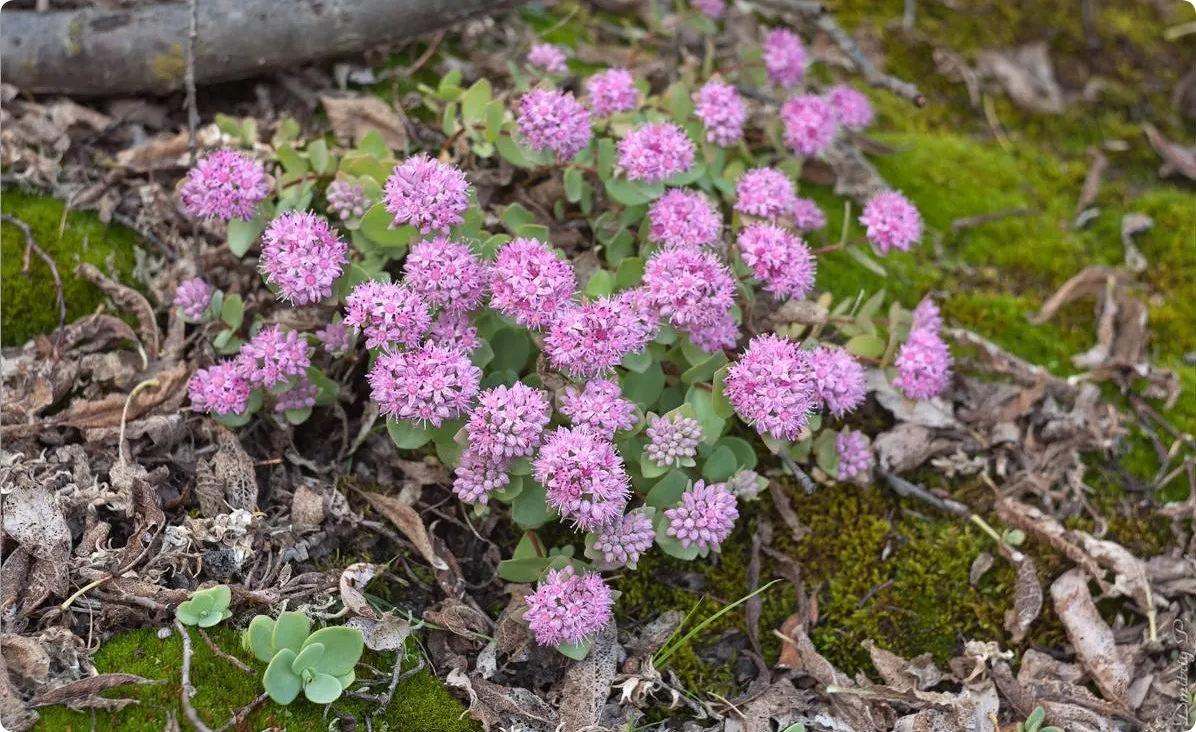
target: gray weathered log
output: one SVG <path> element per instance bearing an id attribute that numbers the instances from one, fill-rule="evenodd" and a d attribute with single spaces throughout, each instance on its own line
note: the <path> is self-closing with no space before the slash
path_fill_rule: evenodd
<path id="1" fill-rule="evenodd" d="M 316 60 L 355 53 L 380 44 L 411 38 L 483 14 L 519 4 L 518 0 L 197 0 L 199 13 L 195 68 L 196 81 L 201 84 L 240 79 Z M 31 92 L 95 96 L 172 92 L 183 87 L 189 18 L 188 3 L 147 5 L 117 10 L 94 8 L 55 12 L 5 11 L 0 22 L 0 64 L 5 82 Z"/>

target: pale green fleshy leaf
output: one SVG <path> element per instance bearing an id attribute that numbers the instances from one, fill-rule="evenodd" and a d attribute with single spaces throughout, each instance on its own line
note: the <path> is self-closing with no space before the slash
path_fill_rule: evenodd
<path id="1" fill-rule="evenodd" d="M 284 648 L 277 653 L 271 661 L 263 676 L 263 686 L 271 699 L 278 704 L 287 705 L 296 698 L 302 687 L 302 680 L 290 670 L 296 655 L 294 651 L 288 648 Z"/>

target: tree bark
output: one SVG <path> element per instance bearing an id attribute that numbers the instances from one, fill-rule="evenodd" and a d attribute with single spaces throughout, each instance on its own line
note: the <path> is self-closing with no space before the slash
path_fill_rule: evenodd
<path id="1" fill-rule="evenodd" d="M 414 37 L 474 16 L 519 4 L 518 0 L 197 0 L 199 16 L 194 75 L 200 84 L 240 79 L 325 58 L 352 54 L 380 44 Z M 96 8 L 40 13 L 25 11 L 3 12 L 0 40 L 0 64 L 5 82 L 31 92 L 94 96 L 171 92 L 182 88 L 185 74 L 185 51 L 189 26 L 188 3 L 147 5 L 114 11 Z"/>

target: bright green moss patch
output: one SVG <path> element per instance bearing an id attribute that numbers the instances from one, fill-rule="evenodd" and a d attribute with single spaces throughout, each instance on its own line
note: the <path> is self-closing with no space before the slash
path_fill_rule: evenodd
<path id="1" fill-rule="evenodd" d="M 118 713 L 97 712 L 94 725 L 90 712 L 74 712 L 62 706 L 41 709 L 42 718 L 37 729 L 67 732 L 83 732 L 93 729 L 116 729 L 132 731 L 160 732 L 171 714 L 186 727 L 180 704 L 182 643 L 176 634 L 159 641 L 153 628 L 127 632 L 105 642 L 94 658 L 99 671 L 133 673 L 149 678 L 166 680 L 166 684 L 115 689 L 104 696 L 134 698 L 139 702 Z M 253 666 L 260 675 L 250 676 L 213 654 L 193 631 L 192 683 L 198 690 L 191 703 L 211 728 L 218 727 L 261 693 L 260 674 L 265 667 L 240 649 L 240 631 L 221 625 L 209 632 L 221 648 Z M 390 707 L 372 723 L 375 730 L 418 730 L 422 732 L 466 732 L 479 728 L 464 715 L 465 708 L 426 670 L 399 684 Z M 300 698 L 285 708 L 269 702 L 248 719 L 248 729 L 278 728 L 324 732 L 335 715 L 324 718 L 324 708 Z M 364 716 L 374 711 L 374 704 L 344 698 L 331 705 L 335 711 L 356 717 L 360 729 L 364 729 Z M 362 661 L 386 673 L 392 666 L 395 655 L 367 653 Z"/>
<path id="2" fill-rule="evenodd" d="M 75 267 L 82 262 L 87 262 L 126 284 L 131 284 L 137 238 L 133 233 L 117 225 L 107 226 L 100 222 L 94 213 L 71 211 L 63 218 L 65 205 L 56 199 L 5 190 L 0 198 L 0 210 L 29 224 L 38 245 L 54 259 L 62 279 L 68 322 L 94 311 L 106 298 L 95 285 L 74 276 Z M 0 275 L 2 279 L 0 333 L 0 344 L 7 346 L 22 344 L 34 336 L 53 331 L 58 323 L 55 287 L 50 270 L 43 260 L 34 253 L 30 258 L 29 273 L 22 272 L 26 243 L 23 233 L 15 226 L 5 223 L 0 228 Z"/>

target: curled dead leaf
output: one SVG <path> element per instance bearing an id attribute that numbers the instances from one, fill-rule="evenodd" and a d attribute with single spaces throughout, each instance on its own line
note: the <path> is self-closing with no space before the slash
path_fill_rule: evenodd
<path id="1" fill-rule="evenodd" d="M 408 135 L 401 114 L 379 97 L 367 94 L 352 96 L 323 96 L 320 100 L 323 105 L 334 133 L 343 145 L 358 144 L 369 131 L 378 131 L 390 150 L 405 150 L 408 146 Z"/>
<path id="2" fill-rule="evenodd" d="M 1087 575 L 1079 569 L 1071 569 L 1059 577 L 1050 588 L 1053 605 L 1076 652 L 1078 658 L 1106 699 L 1124 707 L 1127 703 L 1131 669 L 1115 641 L 1113 632 L 1101 617 L 1089 592 Z"/>
<path id="3" fill-rule="evenodd" d="M 152 307 L 143 294 L 109 278 L 93 265 L 83 262 L 76 269 L 76 274 L 94 283 L 110 297 L 111 297 L 118 307 L 134 315 L 138 321 L 137 333 L 150 361 L 157 359 L 160 346 L 160 333 Z"/>
<path id="4" fill-rule="evenodd" d="M 1030 626 L 1039 616 L 1043 602 L 1043 592 L 1038 580 L 1035 563 L 1027 555 L 1018 566 L 1014 591 L 1014 604 L 1005 614 L 1005 628 L 1011 635 L 1011 642 L 1017 644 L 1022 642 Z"/>
<path id="5" fill-rule="evenodd" d="M 339 588 L 342 601 L 349 610 L 356 615 L 376 622 L 379 618 L 378 612 L 366 601 L 362 590 L 375 575 L 378 569 L 378 565 L 367 563 L 359 562 L 350 565 L 342 570 L 339 581 Z"/>
<path id="6" fill-rule="evenodd" d="M 430 538 L 421 518 L 412 506 L 392 496 L 374 492 L 364 492 L 363 494 L 372 507 L 384 516 L 400 530 L 415 546 L 423 558 L 437 570 L 448 570 L 448 564 L 434 552 Z"/>

